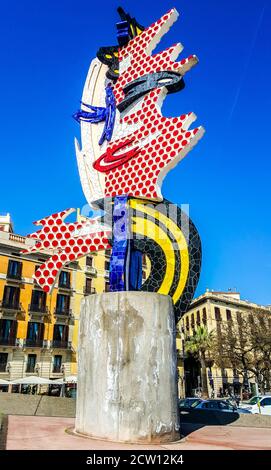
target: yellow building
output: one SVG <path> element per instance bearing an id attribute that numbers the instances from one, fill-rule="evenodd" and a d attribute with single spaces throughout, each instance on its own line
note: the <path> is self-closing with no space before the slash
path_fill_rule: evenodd
<path id="1" fill-rule="evenodd" d="M 91 254 L 71 263 L 61 271 L 59 278 L 51 294 L 45 294 L 33 280 L 33 275 L 38 267 L 48 259 L 50 253 L 21 253 L 26 247 L 27 241 L 26 237 L 13 233 L 13 225 L 9 214 L 0 218 L 0 378 L 10 380 L 30 375 L 37 374 L 42 377 L 52 379 L 77 374 L 77 345 L 80 304 L 84 296 L 109 290 L 109 263 L 111 250 Z M 143 280 L 147 277 L 147 259 L 143 265 Z M 83 218 L 78 210 L 76 219 L 81 222 Z"/>
<path id="2" fill-rule="evenodd" d="M 243 315 L 248 315 L 256 309 L 271 314 L 270 308 L 240 299 L 240 294 L 232 291 L 222 292 L 208 291 L 207 289 L 206 293 L 193 300 L 188 311 L 179 322 L 177 330 L 177 339 L 179 386 L 179 396 L 189 396 L 193 395 L 196 389 L 200 387 L 200 365 L 197 361 L 185 353 L 185 340 L 192 336 L 197 326 L 202 325 L 206 326 L 207 330 L 216 332 L 221 327 L 221 323 L 235 322 L 239 322 L 238 316 Z M 209 395 L 210 397 L 213 391 L 216 397 L 221 388 L 224 392 L 230 387 L 235 393 L 239 393 L 243 382 L 241 377 L 231 369 L 220 370 L 210 357 L 207 363 Z M 250 387 L 253 393 L 255 390 L 255 380 L 250 380 Z"/>
<path id="3" fill-rule="evenodd" d="M 26 248 L 26 237 L 14 234 L 11 220 L 9 215 L 0 217 L 0 378 L 9 380 L 35 374 L 45 378 L 56 378 L 75 374 L 77 370 L 76 358 L 77 344 L 78 321 L 81 301 L 84 296 L 97 292 L 103 292 L 108 286 L 109 252 L 105 253 L 93 254 L 71 263 L 63 269 L 51 295 L 44 293 L 33 280 L 33 275 L 38 266 L 48 259 L 49 253 L 22 254 L 21 250 Z"/>

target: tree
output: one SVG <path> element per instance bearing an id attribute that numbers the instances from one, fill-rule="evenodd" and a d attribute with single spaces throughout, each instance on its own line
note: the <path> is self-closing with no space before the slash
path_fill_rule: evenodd
<path id="1" fill-rule="evenodd" d="M 217 333 L 211 348 L 211 352 L 215 362 L 220 369 L 227 368 L 232 368 L 246 380 L 250 378 L 255 378 L 259 388 L 260 393 L 264 392 L 264 386 L 270 386 L 271 354 L 271 311 L 270 314 L 261 310 L 256 309 L 248 314 L 239 314 L 237 318 L 237 322 L 218 323 Z"/>
<path id="2" fill-rule="evenodd" d="M 203 397 L 208 398 L 208 386 L 206 366 L 206 353 L 210 350 L 213 340 L 213 332 L 208 332 L 207 328 L 203 326 L 198 326 L 195 331 L 192 337 L 187 340 L 185 344 L 185 351 L 192 355 L 200 361 L 201 369 L 201 375 L 202 393 Z"/>

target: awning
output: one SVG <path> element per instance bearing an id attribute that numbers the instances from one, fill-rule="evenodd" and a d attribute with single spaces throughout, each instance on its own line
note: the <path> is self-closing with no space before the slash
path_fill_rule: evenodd
<path id="1" fill-rule="evenodd" d="M 9 385 L 10 383 L 10 382 L 3 379 L 0 379 L 0 385 Z"/>
<path id="2" fill-rule="evenodd" d="M 11 381 L 10 384 L 18 384 L 37 385 L 48 385 L 54 383 L 54 381 L 37 376 L 28 376 L 26 377 L 25 377 L 17 379 Z"/>
<path id="3" fill-rule="evenodd" d="M 77 376 L 73 375 L 65 377 L 64 381 L 66 382 L 64 383 L 77 383 Z"/>

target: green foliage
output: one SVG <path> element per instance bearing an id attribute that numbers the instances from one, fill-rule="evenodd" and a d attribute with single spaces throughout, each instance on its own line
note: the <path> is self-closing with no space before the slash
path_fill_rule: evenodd
<path id="1" fill-rule="evenodd" d="M 208 332 L 207 328 L 203 326 L 198 326 L 195 331 L 195 332 L 192 337 L 191 337 L 186 341 L 185 346 L 185 350 L 186 352 L 191 354 L 199 359 L 202 354 L 205 355 L 205 353 L 211 349 L 214 338 L 214 335 L 212 331 Z"/>

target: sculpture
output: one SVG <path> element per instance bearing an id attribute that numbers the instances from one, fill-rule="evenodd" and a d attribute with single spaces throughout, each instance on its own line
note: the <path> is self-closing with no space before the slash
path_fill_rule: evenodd
<path id="1" fill-rule="evenodd" d="M 103 209 L 106 216 L 99 221 L 90 219 L 82 224 L 65 224 L 64 219 L 73 209 L 63 211 L 36 222 L 42 229 L 30 235 L 37 242 L 26 251 L 52 250 L 52 257 L 35 272 L 35 280 L 45 292 L 50 292 L 61 268 L 67 263 L 90 252 L 112 248 L 110 264 L 110 291 L 135 290 L 148 291 L 171 295 L 177 319 L 186 311 L 193 296 L 199 277 L 201 261 L 201 244 L 197 230 L 188 216 L 176 207 L 174 221 L 170 215 L 171 203 L 162 197 L 162 182 L 168 171 L 174 167 L 202 137 L 204 131 L 203 127 L 189 128 L 196 117 L 193 113 L 183 114 L 179 117 L 167 118 L 161 115 L 161 105 L 167 94 L 184 89 L 184 74 L 198 62 L 195 54 L 176 62 L 182 48 L 180 43 L 156 54 L 151 53 L 178 16 L 177 10 L 172 9 L 146 29 L 122 10 L 118 9 L 121 19 L 117 26 L 119 45 L 100 48 L 95 59 L 91 63 L 85 85 L 80 109 L 74 115 L 81 127 L 81 145 L 75 140 L 76 152 L 81 183 L 86 198 L 91 207 Z M 152 263 L 149 278 L 142 284 L 142 254 L 147 255 Z M 112 228 L 107 222 L 113 219 Z M 113 204 L 113 215 L 109 214 Z"/>

